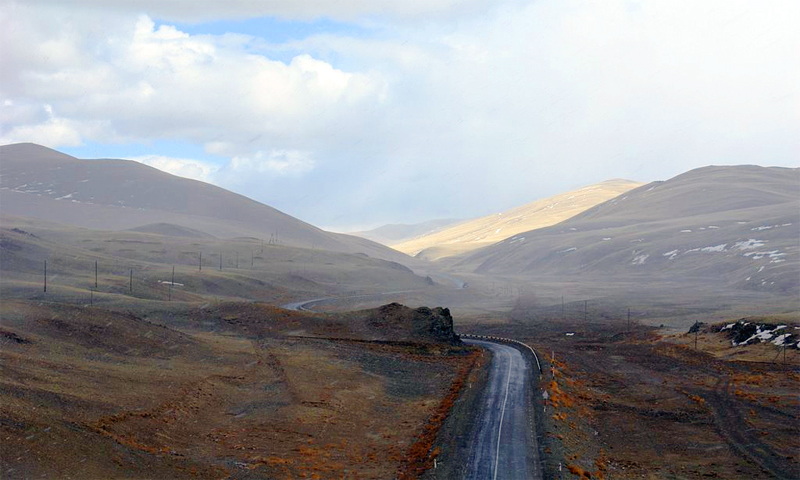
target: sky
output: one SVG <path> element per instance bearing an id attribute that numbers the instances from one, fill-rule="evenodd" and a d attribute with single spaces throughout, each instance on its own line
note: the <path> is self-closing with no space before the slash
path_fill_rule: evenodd
<path id="1" fill-rule="evenodd" d="M 412 223 L 438 218 L 469 218 L 496 212 L 608 178 L 659 181 L 704 165 L 752 164 L 796 167 L 800 165 L 800 1 L 662 0 L 534 0 L 234 0 L 226 1 L 142 0 L 0 1 L 0 143 L 35 142 L 81 158 L 128 158 L 174 174 L 209 182 L 256 199 L 323 228 L 347 232 L 392 223 Z"/>

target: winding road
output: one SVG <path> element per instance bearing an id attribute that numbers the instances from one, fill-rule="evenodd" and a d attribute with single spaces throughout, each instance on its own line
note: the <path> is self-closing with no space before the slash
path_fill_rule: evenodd
<path id="1" fill-rule="evenodd" d="M 402 291 L 396 291 L 380 293 L 360 294 L 356 295 L 324 297 L 314 299 L 288 303 L 281 306 L 284 309 L 296 311 L 311 311 L 311 306 L 318 304 L 335 302 L 339 300 L 374 298 L 379 298 L 387 296 L 420 292 L 424 290 L 404 290 Z"/>
<path id="2" fill-rule="evenodd" d="M 470 449 L 464 479 L 473 480 L 538 480 L 543 478 L 541 468 L 531 397 L 531 368 L 519 349 L 506 344 L 480 340 L 461 338 L 466 343 L 489 349 L 493 354 L 487 383 L 476 413 L 476 426 L 471 433 Z M 312 305 L 334 300 L 338 297 L 327 297 L 284 304 L 283 308 L 293 310 L 308 310 Z"/>
<path id="3" fill-rule="evenodd" d="M 519 349 L 507 345 L 477 340 L 464 340 L 465 343 L 476 345 L 492 351 L 493 357 L 490 367 L 489 378 L 477 415 L 479 420 L 473 434 L 468 462 L 466 479 L 483 480 L 492 479 L 517 480 L 542 479 L 532 410 L 529 416 L 531 369 Z"/>

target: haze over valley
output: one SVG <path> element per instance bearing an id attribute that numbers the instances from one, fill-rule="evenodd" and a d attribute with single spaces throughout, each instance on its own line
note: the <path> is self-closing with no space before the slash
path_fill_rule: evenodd
<path id="1" fill-rule="evenodd" d="M 219 2 L 92 0 L 24 2 L 0 1 L 0 408 L 0 479 L 163 479 L 486 480 L 800 478 L 800 130 L 799 7 L 797 2 L 684 2 L 501 0 Z"/>

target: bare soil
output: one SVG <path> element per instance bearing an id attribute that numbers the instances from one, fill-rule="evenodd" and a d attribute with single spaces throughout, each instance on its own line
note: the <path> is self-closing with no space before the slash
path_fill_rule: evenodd
<path id="1" fill-rule="evenodd" d="M 195 308 L 172 326 L 172 316 L 150 311 L 146 318 L 99 308 L 5 299 L 0 308 L 0 467 L 1 478 L 71 478 L 94 479 L 123 478 L 371 478 L 414 478 L 435 456 L 430 440 L 446 417 L 476 359 L 474 349 L 447 343 L 363 339 L 355 319 L 291 312 L 272 307 L 232 302 Z"/>
<path id="2" fill-rule="evenodd" d="M 711 339 L 694 349 L 694 334 L 664 337 L 655 329 L 639 326 L 628 329 L 615 325 L 567 320 L 524 324 L 515 323 L 487 326 L 471 325 L 473 331 L 513 337 L 531 344 L 542 354 L 547 372 L 542 381 L 549 397 L 545 411 L 545 434 L 546 474 L 551 478 L 640 478 L 663 479 L 738 478 L 800 478 L 800 405 L 798 397 L 800 359 L 795 351 L 788 354 L 787 364 L 765 361 L 745 361 L 720 354 L 711 348 Z"/>

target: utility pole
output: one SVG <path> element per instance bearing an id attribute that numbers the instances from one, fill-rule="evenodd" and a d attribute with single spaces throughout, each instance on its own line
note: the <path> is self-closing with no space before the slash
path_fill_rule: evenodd
<path id="1" fill-rule="evenodd" d="M 47 291 L 47 264 L 45 259 L 44 261 L 44 293 L 48 292 Z"/>
<path id="2" fill-rule="evenodd" d="M 95 289 L 99 288 L 98 287 L 98 263 L 99 262 L 95 261 Z"/>
<path id="3" fill-rule="evenodd" d="M 202 271 L 202 252 L 199 252 L 199 271 Z"/>
<path id="4" fill-rule="evenodd" d="M 235 268 L 237 269 L 239 268 L 238 257 L 238 251 L 236 251 L 235 254 Z"/>
<path id="5" fill-rule="evenodd" d="M 220 252 L 219 258 L 220 257 L 219 269 L 221 272 L 222 268 L 222 253 Z"/>

